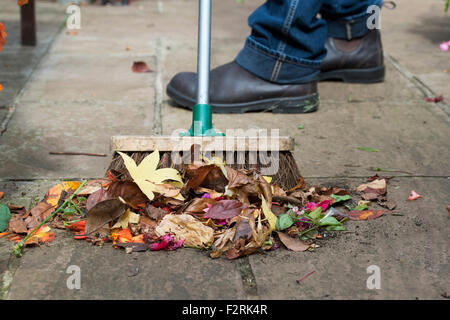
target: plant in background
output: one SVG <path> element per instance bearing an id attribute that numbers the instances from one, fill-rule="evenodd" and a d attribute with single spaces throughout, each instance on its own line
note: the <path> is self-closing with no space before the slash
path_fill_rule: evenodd
<path id="1" fill-rule="evenodd" d="M 450 6 L 450 0 L 445 0 L 444 11 L 445 12 L 447 13 Z"/>

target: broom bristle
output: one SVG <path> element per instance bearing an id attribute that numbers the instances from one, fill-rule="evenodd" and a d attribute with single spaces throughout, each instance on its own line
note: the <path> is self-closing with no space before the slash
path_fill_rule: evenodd
<path id="1" fill-rule="evenodd" d="M 261 172 L 268 168 L 276 161 L 278 161 L 278 170 L 273 174 L 264 174 L 272 177 L 272 184 L 276 184 L 285 190 L 295 187 L 301 175 L 293 155 L 290 151 L 282 151 L 274 153 L 269 152 L 265 153 L 259 153 L 256 157 L 256 152 L 240 151 L 231 153 L 227 153 L 226 157 L 228 166 L 234 169 L 255 169 Z M 114 153 L 114 155 L 107 172 L 111 170 L 119 174 L 119 178 L 124 179 L 131 179 L 125 166 L 122 158 L 118 153 Z M 159 168 L 174 168 L 184 175 L 184 165 L 175 163 L 172 160 L 173 152 L 160 152 L 160 159 Z M 128 155 L 138 164 L 147 156 L 152 152 L 123 152 Z M 182 152 L 180 152 L 178 157 L 182 157 Z"/>

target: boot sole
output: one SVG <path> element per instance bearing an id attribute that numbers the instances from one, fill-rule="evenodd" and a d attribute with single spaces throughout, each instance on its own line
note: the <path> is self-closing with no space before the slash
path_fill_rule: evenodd
<path id="1" fill-rule="evenodd" d="M 338 80 L 342 81 L 346 83 L 374 83 L 383 82 L 385 78 L 385 65 L 373 68 L 361 69 L 343 69 L 320 73 L 318 79 L 319 81 L 334 80 Z"/>
<path id="2" fill-rule="evenodd" d="M 261 111 L 265 112 L 297 114 L 314 112 L 318 110 L 319 102 L 319 93 L 314 93 L 316 94 L 298 97 L 276 98 L 255 101 L 243 103 L 225 104 L 211 104 L 212 110 L 213 113 L 226 114 L 240 114 L 248 112 L 256 112 Z M 169 85 L 168 84 L 166 91 L 168 96 L 174 100 L 179 106 L 192 110 L 196 102 L 192 99 L 182 94 Z"/>

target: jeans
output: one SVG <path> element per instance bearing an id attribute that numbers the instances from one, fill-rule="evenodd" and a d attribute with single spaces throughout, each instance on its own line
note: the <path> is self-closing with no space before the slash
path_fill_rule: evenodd
<path id="1" fill-rule="evenodd" d="M 384 0 L 268 0 L 250 15 L 248 22 L 252 30 L 245 43 L 244 47 L 237 56 L 235 60 L 240 66 L 259 77 L 268 81 L 283 84 L 307 83 L 315 80 L 320 71 L 320 64 L 326 54 L 325 43 L 327 36 L 344 39 L 350 39 L 364 36 L 368 31 L 367 20 L 370 15 L 366 12 L 370 5 L 377 5 L 381 8 Z M 319 12 L 321 17 L 317 17 Z"/>

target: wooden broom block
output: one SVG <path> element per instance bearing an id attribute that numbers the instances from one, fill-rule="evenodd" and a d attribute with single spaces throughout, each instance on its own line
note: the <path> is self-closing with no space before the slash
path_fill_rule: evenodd
<path id="1" fill-rule="evenodd" d="M 121 135 L 111 137 L 111 149 L 114 151 L 137 152 L 146 152 L 155 150 L 164 151 L 184 151 L 189 150 L 193 144 L 197 144 L 201 146 L 202 151 L 286 151 L 294 151 L 294 140 L 292 137 L 284 136 L 273 137 L 269 136 L 253 136 L 226 136 L 204 137 L 200 137 L 156 136 L 129 136 Z"/>

